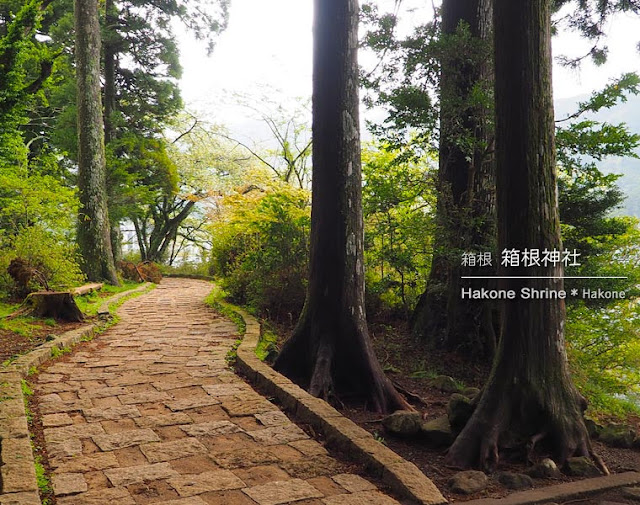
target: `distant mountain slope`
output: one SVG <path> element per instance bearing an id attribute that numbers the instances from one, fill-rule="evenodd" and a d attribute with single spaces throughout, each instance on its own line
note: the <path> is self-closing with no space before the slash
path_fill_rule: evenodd
<path id="1" fill-rule="evenodd" d="M 606 173 L 624 174 L 618 181 L 618 184 L 627 197 L 619 214 L 624 215 L 632 215 L 640 217 L 640 159 L 612 157 L 600 163 L 600 169 Z M 594 115 L 589 116 L 589 118 L 612 124 L 626 123 L 632 133 L 640 133 L 640 97 L 630 97 L 628 101 L 608 110 L 604 110 Z M 556 100 L 556 119 L 561 119 L 576 110 L 576 103 L 588 99 L 587 94 L 568 99 Z"/>

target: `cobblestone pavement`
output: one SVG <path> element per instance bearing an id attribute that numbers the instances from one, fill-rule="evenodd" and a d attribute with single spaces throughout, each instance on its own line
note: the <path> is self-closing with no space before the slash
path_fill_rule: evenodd
<path id="1" fill-rule="evenodd" d="M 166 505 L 273 505 L 293 503 L 300 505 L 397 505 L 396 501 L 382 493 L 370 482 L 350 472 L 348 467 L 333 458 L 274 406 L 239 378 L 226 366 L 225 357 L 237 336 L 235 326 L 202 303 L 211 286 L 207 282 L 182 279 L 166 279 L 147 295 L 126 302 L 119 311 L 121 321 L 102 335 L 45 369 L 33 384 L 39 396 L 39 411 L 58 505 L 124 505 L 158 503 Z"/>

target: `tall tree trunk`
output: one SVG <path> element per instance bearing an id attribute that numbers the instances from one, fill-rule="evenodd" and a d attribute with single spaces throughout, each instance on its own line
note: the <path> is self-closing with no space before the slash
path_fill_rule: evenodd
<path id="1" fill-rule="evenodd" d="M 516 299 L 503 302 L 500 342 L 493 369 L 474 414 L 449 450 L 447 463 L 461 468 L 478 464 L 487 469 L 498 463 L 499 443 L 505 440 L 528 440 L 531 444 L 546 439 L 560 464 L 573 455 L 588 455 L 591 451 L 589 437 L 582 417 L 585 401 L 573 386 L 568 369 L 564 337 L 565 305 L 562 299 L 525 300 L 520 297 L 522 287 L 556 291 L 563 289 L 562 264 L 527 268 L 500 266 L 499 275 L 509 277 L 499 280 L 499 289 L 516 291 Z M 510 0 L 495 0 L 495 69 L 498 229 L 499 249 L 539 249 L 560 250 L 561 246 L 557 201 L 553 110 L 551 87 L 550 0 L 532 0 L 523 3 Z M 544 277 L 519 279 L 515 276 Z"/>
<path id="2" fill-rule="evenodd" d="M 75 48 L 76 64 L 78 123 L 78 181 L 80 201 L 78 232 L 78 241 L 83 260 L 82 266 L 89 280 L 97 281 L 103 279 L 113 284 L 118 284 L 111 245 L 106 193 L 106 171 L 100 79 L 100 31 L 97 0 L 75 0 L 75 21 L 76 41 Z"/>
<path id="3" fill-rule="evenodd" d="M 115 6 L 114 0 L 106 0 L 105 5 L 105 22 L 106 26 L 105 30 L 104 51 L 104 122 L 105 144 L 108 144 L 114 137 L 114 133 L 113 116 L 116 109 L 116 49 L 115 44 L 117 36 L 116 30 L 117 16 L 117 10 Z"/>
<path id="4" fill-rule="evenodd" d="M 489 252 L 495 249 L 495 167 L 492 150 L 493 133 L 489 119 L 492 112 L 478 96 L 479 88 L 488 91 L 493 78 L 488 49 L 492 32 L 492 0 L 444 0 L 442 8 L 442 39 L 445 45 L 441 63 L 440 116 L 440 136 L 437 215 L 438 227 L 434 257 L 427 287 L 414 312 L 412 320 L 414 333 L 434 346 L 460 351 L 471 357 L 489 359 L 493 356 L 496 338 L 489 304 L 471 300 L 462 300 L 460 296 L 461 288 L 470 286 L 461 282 L 461 276 L 473 273 L 460 265 L 463 252 Z M 490 275 L 496 271 L 491 267 L 483 267 L 483 275 Z M 468 27 L 470 37 L 463 37 L 461 27 Z M 481 287 L 476 280 L 474 287 Z"/>
<path id="5" fill-rule="evenodd" d="M 325 399 L 332 395 L 356 395 L 378 412 L 409 407 L 383 373 L 372 348 L 366 323 L 364 293 L 363 222 L 362 212 L 357 50 L 358 44 L 358 0 L 315 0 L 313 100 L 313 160 L 311 249 L 309 285 L 304 309 L 292 336 L 285 344 L 275 364 L 275 368 L 307 387 L 312 394 Z"/>

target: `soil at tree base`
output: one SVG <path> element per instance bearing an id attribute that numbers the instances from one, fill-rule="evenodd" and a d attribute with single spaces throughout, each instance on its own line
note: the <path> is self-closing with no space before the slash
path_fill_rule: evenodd
<path id="1" fill-rule="evenodd" d="M 88 318 L 83 322 L 57 322 L 55 326 L 50 326 L 41 320 L 35 320 L 29 324 L 34 326 L 28 337 L 16 333 L 11 331 L 0 329 L 0 363 L 1 363 L 13 357 L 32 351 L 42 344 L 61 334 L 91 323 L 92 319 Z"/>
<path id="2" fill-rule="evenodd" d="M 369 328 L 377 356 L 390 378 L 404 388 L 418 395 L 426 402 L 427 406 L 416 405 L 417 409 L 424 413 L 427 420 L 446 415 L 446 407 L 451 394 L 439 391 L 428 384 L 430 378 L 437 374 L 446 374 L 462 382 L 467 387 L 481 387 L 489 372 L 489 368 L 476 365 L 470 365 L 455 354 L 424 349 L 411 335 L 406 323 L 397 321 L 370 322 Z M 501 498 L 512 492 L 492 478 L 486 490 L 470 495 L 453 494 L 448 488 L 447 481 L 458 471 L 444 466 L 444 460 L 447 448 L 434 448 L 418 441 L 399 438 L 385 433 L 381 421 L 383 416 L 367 411 L 362 405 L 344 404 L 335 406 L 346 416 L 371 433 L 404 458 L 416 464 L 437 486 L 449 501 L 466 501 L 482 498 Z M 595 450 L 603 459 L 612 473 L 631 471 L 640 471 L 640 450 L 609 447 L 596 440 L 593 444 Z M 496 471 L 507 471 L 521 473 L 527 469 L 522 451 L 501 455 L 500 464 Z M 634 501 L 623 497 L 619 491 L 611 491 L 580 500 L 566 500 L 567 503 L 599 503 L 604 500 L 630 504 Z M 537 488 L 581 479 L 563 475 L 560 479 L 534 479 Z M 626 421 L 640 434 L 640 418 L 632 417 Z M 289 325 L 274 323 L 280 336 L 291 330 Z"/>

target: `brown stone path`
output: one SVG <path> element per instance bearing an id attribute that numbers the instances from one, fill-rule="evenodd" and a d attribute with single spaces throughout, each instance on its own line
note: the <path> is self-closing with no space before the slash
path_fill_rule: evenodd
<path id="1" fill-rule="evenodd" d="M 274 406 L 228 369 L 224 359 L 237 336 L 235 326 L 202 303 L 211 286 L 206 282 L 182 279 L 166 279 L 149 294 L 126 302 L 119 311 L 121 321 L 102 335 L 46 368 L 32 385 L 39 397 L 39 411 L 58 505 L 126 505 L 155 503 L 169 505 L 273 505 L 293 503 L 300 505 L 398 505 L 396 501 L 376 490 L 374 485 L 349 471 L 348 467 L 329 456 L 322 446 L 311 439 Z"/>

